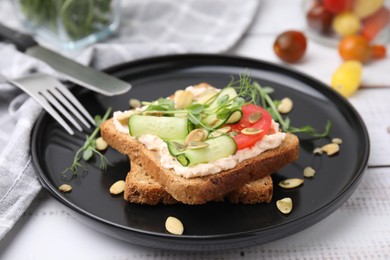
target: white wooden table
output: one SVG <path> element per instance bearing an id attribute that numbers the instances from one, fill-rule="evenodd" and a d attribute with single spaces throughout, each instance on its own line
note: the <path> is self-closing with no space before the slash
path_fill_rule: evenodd
<path id="1" fill-rule="evenodd" d="M 348 201 L 332 214 L 320 222 L 296 234 L 277 241 L 253 247 L 220 252 L 188 253 L 157 250 L 133 245 L 114 239 L 84 225 L 77 221 L 64 206 L 43 192 L 39 196 L 10 233 L 0 243 L 0 259 L 195 259 L 199 258 L 226 259 L 257 259 L 271 257 L 282 259 L 304 258 L 309 259 L 336 259 L 340 258 L 369 259 L 390 259 L 390 101 L 390 58 L 365 66 L 363 81 L 365 86 L 388 86 L 386 87 L 366 87 L 349 99 L 361 115 L 367 126 L 371 141 L 371 151 L 368 169 L 356 191 Z M 277 34 L 288 29 L 305 30 L 300 0 L 263 1 L 256 21 L 240 42 L 228 53 L 271 61 L 281 64 L 272 51 L 273 42 Z M 310 41 L 306 55 L 303 61 L 293 67 L 328 84 L 334 70 L 341 62 L 336 50 Z"/>

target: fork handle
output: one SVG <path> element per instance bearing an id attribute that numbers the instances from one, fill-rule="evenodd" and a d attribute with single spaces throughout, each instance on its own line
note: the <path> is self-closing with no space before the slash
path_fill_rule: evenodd
<path id="1" fill-rule="evenodd" d="M 15 45 L 18 50 L 24 52 L 29 48 L 39 44 L 33 39 L 33 37 L 27 34 L 21 33 L 17 31 L 5 26 L 1 24 L 0 25 L 0 38 L 2 38 L 9 41 L 10 42 Z"/>

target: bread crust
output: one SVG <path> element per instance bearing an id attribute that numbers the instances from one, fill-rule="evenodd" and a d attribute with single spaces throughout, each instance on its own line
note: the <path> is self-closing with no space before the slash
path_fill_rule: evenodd
<path id="1" fill-rule="evenodd" d="M 164 204 L 175 204 L 180 202 L 174 199 L 162 186 L 146 173 L 143 167 L 133 162 L 131 164 L 131 169 L 126 178 L 126 184 L 124 192 L 124 199 L 130 202 L 134 203 L 151 205 Z M 268 175 L 258 180 L 246 184 L 240 188 L 231 192 L 220 198 L 215 199 L 215 201 L 222 201 L 226 199 L 230 202 L 235 204 L 240 203 L 247 204 L 268 203 L 272 200 L 273 188 L 272 178 Z"/>
<path id="2" fill-rule="evenodd" d="M 108 144 L 121 153 L 129 156 L 133 162 L 143 166 L 144 170 L 156 181 L 175 199 L 186 204 L 201 204 L 221 198 L 231 191 L 238 189 L 248 183 L 259 179 L 275 172 L 279 170 L 286 165 L 298 159 L 299 140 L 295 135 L 288 133 L 280 146 L 274 149 L 266 151 L 258 156 L 243 161 L 237 164 L 235 168 L 207 176 L 190 178 L 185 178 L 174 173 L 173 170 L 163 168 L 158 160 L 156 152 L 148 150 L 144 145 L 128 135 L 117 131 L 112 118 L 101 124 L 101 135 Z"/>

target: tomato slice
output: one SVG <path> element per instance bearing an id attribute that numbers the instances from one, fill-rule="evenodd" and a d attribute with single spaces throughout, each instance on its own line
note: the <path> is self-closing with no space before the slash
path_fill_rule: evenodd
<path id="1" fill-rule="evenodd" d="M 266 110 L 259 106 L 253 104 L 249 104 L 242 107 L 243 116 L 239 122 L 235 124 L 230 124 L 231 131 L 237 134 L 233 137 L 237 145 L 238 150 L 247 148 L 251 147 L 260 140 L 269 132 L 272 120 L 271 116 Z M 261 132 L 257 134 L 245 134 L 240 131 L 246 128 L 253 128 L 261 130 Z M 261 118 L 255 122 L 251 123 L 249 119 L 251 115 L 256 112 L 261 112 Z"/>

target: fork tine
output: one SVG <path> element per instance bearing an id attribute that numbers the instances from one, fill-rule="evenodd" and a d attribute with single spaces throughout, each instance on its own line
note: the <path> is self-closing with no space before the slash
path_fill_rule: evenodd
<path id="1" fill-rule="evenodd" d="M 69 110 L 88 128 L 90 128 L 90 125 L 84 118 L 74 107 L 63 95 L 64 94 L 57 89 L 58 88 L 54 88 L 49 90 L 49 92 L 57 99 Z"/>
<path id="2" fill-rule="evenodd" d="M 56 89 L 64 95 L 70 102 L 72 104 L 88 119 L 92 124 L 93 125 L 95 125 L 95 121 L 88 111 L 84 108 L 84 107 L 75 97 L 69 90 L 69 89 L 64 86 L 61 82 L 58 82 L 57 86 L 56 84 Z"/>
<path id="3" fill-rule="evenodd" d="M 62 104 L 55 99 L 51 93 L 46 90 L 47 91 L 43 91 L 39 92 L 42 96 L 46 98 L 49 102 L 50 103 L 64 116 L 80 131 L 82 131 L 82 129 L 81 127 L 74 119 L 69 113 L 63 106 Z"/>
<path id="4" fill-rule="evenodd" d="M 71 135 L 74 135 L 74 131 L 72 129 L 66 122 L 57 112 L 43 96 L 39 95 L 33 95 L 32 97 L 51 115 L 60 125 L 64 127 L 67 132 Z"/>

